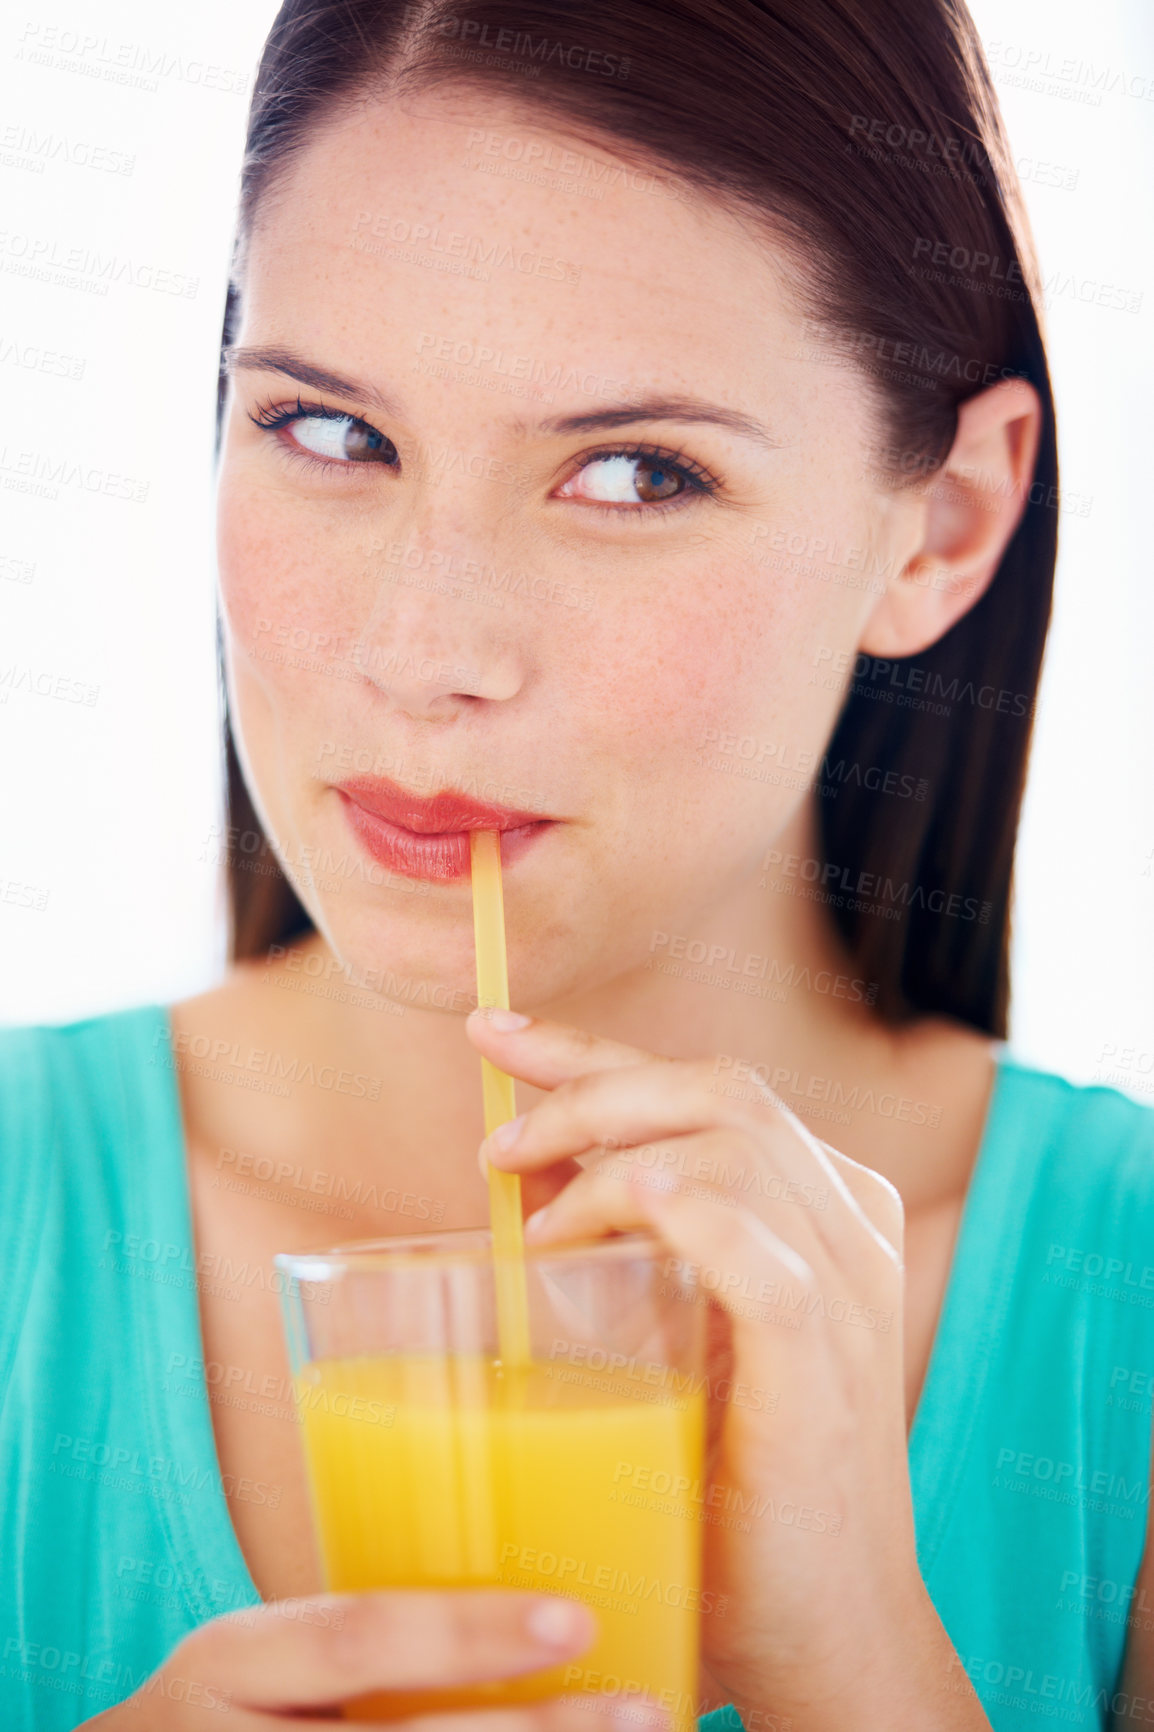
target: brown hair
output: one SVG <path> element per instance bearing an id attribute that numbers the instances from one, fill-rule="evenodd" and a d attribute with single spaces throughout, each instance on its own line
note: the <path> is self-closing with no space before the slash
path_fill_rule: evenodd
<path id="1" fill-rule="evenodd" d="M 376 94 L 446 85 L 496 94 L 620 157 L 763 219 L 794 246 L 808 276 L 808 305 L 820 357 L 858 366 L 875 387 L 884 426 L 876 463 L 885 484 L 900 486 L 939 467 L 953 442 L 958 404 L 1000 377 L 1022 376 L 1037 388 L 1045 411 L 1040 450 L 1024 514 L 988 592 L 937 644 L 902 663 L 861 658 L 819 775 L 823 859 L 796 868 L 828 903 L 860 974 L 877 985 L 878 1012 L 893 1023 L 921 1013 L 950 1015 L 1001 1038 L 1007 1030 L 1010 883 L 1036 691 L 1049 615 L 1057 538 L 1057 456 L 1052 396 L 1042 334 L 1037 266 L 998 106 L 975 28 L 962 0 L 582 0 L 333 0 L 286 0 L 271 30 L 257 75 L 242 173 L 237 260 L 264 198 L 322 122 Z M 267 845 L 242 774 L 226 716 L 232 957 L 252 958 L 312 925 Z M 241 282 L 230 284 L 222 344 L 235 330 Z M 820 576 L 860 582 L 861 576 L 827 563 Z"/>

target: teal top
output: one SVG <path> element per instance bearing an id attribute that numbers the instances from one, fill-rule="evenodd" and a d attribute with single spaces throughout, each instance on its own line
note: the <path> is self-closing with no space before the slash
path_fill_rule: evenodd
<path id="1" fill-rule="evenodd" d="M 151 1004 L 63 1025 L 0 1029 L 0 1723 L 7 1732 L 65 1732 L 131 1693 L 195 1625 L 227 1610 L 260 1602 L 231 1523 L 226 1491 L 272 1503 L 279 1490 L 259 1480 L 244 1488 L 222 1486 L 204 1378 L 197 1281 L 236 1285 L 274 1279 L 263 1267 L 198 1268 L 192 1235 L 181 1114 L 166 1008 Z M 1107 1088 L 1080 1088 L 1015 1061 L 1003 1050 L 909 1449 L 921 1573 L 958 1654 L 957 1687 L 972 1679 L 995 1732 L 1023 1732 L 1043 1720 L 1106 1729 L 1115 1696 L 1146 1527 L 1154 1372 L 1154 1112 Z M 741 1725 L 730 1708 L 703 1717 L 705 1732 Z M 768 1703 L 758 1732 L 778 1726 Z"/>

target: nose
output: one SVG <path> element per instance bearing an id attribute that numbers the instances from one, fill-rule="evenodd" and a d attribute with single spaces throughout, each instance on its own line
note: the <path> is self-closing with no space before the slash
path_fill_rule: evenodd
<path id="1" fill-rule="evenodd" d="M 479 700 L 507 701 L 520 690 L 525 677 L 524 648 L 509 641 L 501 598 L 484 579 L 488 568 L 478 555 L 477 538 L 447 534 L 444 524 L 426 521 L 419 527 L 411 521 L 407 537 L 395 528 L 375 538 L 368 553 L 365 582 L 373 588 L 373 597 L 351 653 L 360 675 L 402 713 L 426 721 L 449 721 Z"/>

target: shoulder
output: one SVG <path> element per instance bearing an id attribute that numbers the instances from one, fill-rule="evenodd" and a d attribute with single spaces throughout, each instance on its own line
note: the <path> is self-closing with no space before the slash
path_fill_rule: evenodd
<path id="1" fill-rule="evenodd" d="M 132 1132 L 124 1129 L 136 1097 L 164 1086 L 165 1072 L 149 1060 L 163 1053 L 164 1011 L 159 1005 L 142 1005 L 59 1024 L 33 1023 L 0 1027 L 0 1393 L 5 1387 L 36 1282 L 43 1274 L 47 1247 L 62 1244 L 62 1234 L 72 1233 L 79 1240 L 107 1215 L 110 1201 L 125 1191 L 120 1172 Z"/>
<path id="2" fill-rule="evenodd" d="M 56 1070 L 81 1071 L 112 1051 L 137 1042 L 143 1034 L 151 1035 L 153 1029 L 168 1013 L 163 1005 L 150 1002 L 117 1009 L 65 1022 L 35 1022 L 0 1026 L 0 1089 L 14 1081 L 28 1081 Z"/>
<path id="3" fill-rule="evenodd" d="M 1061 1288 L 1069 1305 L 1117 1321 L 1125 1315 L 1145 1331 L 1154 1303 L 1154 1109 L 1107 1085 L 1082 1083 L 1002 1053 L 994 1100 L 990 1185 L 986 1201 L 1018 1220 L 1031 1271 L 1050 1288 Z"/>
<path id="4" fill-rule="evenodd" d="M 998 1087 L 1013 1120 L 1023 1132 L 1045 1140 L 1052 1149 L 1073 1155 L 1087 1172 L 1122 1161 L 1132 1164 L 1136 1177 L 1148 1171 L 1154 1176 L 1154 1108 L 1112 1086 L 1096 1083 L 1078 1083 L 1057 1072 L 1035 1066 L 1006 1049 L 1000 1054 Z"/>
<path id="5" fill-rule="evenodd" d="M 0 1026 L 0 1186 L 15 1181 L 27 1189 L 60 1137 L 74 1134 L 87 1122 L 102 1117 L 110 1101 L 122 1103 L 127 1079 L 166 1047 L 166 1011 L 159 1004 L 141 1004 L 63 1023 L 32 1023 Z"/>

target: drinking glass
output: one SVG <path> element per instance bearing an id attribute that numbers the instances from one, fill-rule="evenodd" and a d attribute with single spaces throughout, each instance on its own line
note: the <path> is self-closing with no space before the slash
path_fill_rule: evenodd
<path id="1" fill-rule="evenodd" d="M 644 1696 L 667 1710 L 678 1732 L 693 1732 L 697 1705 L 701 1576 L 701 1491 L 705 1429 L 705 1297 L 679 1260 L 648 1235 L 630 1234 L 586 1244 L 526 1249 L 523 1265 L 530 1343 L 528 1363 L 504 1364 L 499 1353 L 496 1262 L 488 1230 L 467 1230 L 370 1241 L 275 1257 L 319 1547 L 328 1589 L 505 1587 L 575 1597 L 593 1608 L 600 1623 L 597 1641 L 579 1660 L 503 1681 L 361 1697 L 344 1708 L 350 1719 L 397 1718 L 431 1710 L 511 1704 L 576 1693 L 601 1697 L 613 1712 Z"/>

